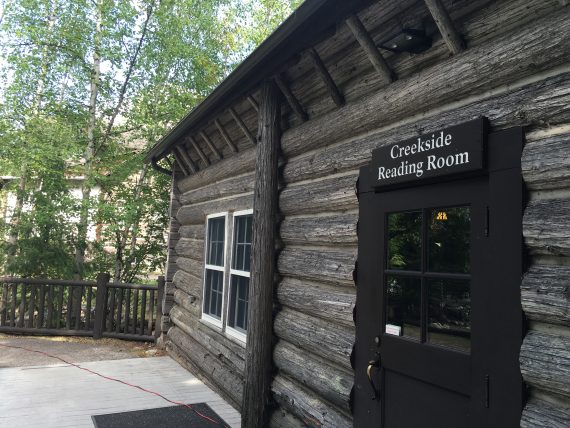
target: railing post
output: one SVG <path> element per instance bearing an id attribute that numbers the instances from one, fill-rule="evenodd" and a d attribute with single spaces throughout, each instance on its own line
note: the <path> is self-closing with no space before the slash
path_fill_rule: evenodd
<path id="1" fill-rule="evenodd" d="M 162 332 L 162 326 L 163 304 L 163 299 L 165 288 L 165 276 L 159 276 L 157 281 L 158 285 L 158 290 L 156 310 L 155 323 L 155 343 L 160 336 Z"/>
<path id="2" fill-rule="evenodd" d="M 95 316 L 93 336 L 96 340 L 102 337 L 102 333 L 104 329 L 106 316 L 107 288 L 110 279 L 110 275 L 107 273 L 99 273 L 97 277 L 97 289 L 95 311 Z"/>

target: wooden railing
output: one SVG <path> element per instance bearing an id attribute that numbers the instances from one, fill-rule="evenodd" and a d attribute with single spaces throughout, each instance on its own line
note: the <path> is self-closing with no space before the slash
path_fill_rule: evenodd
<path id="1" fill-rule="evenodd" d="M 97 338 L 110 337 L 131 340 L 152 341 L 161 334 L 160 321 L 162 298 L 164 291 L 164 277 L 159 277 L 157 286 L 109 282 L 109 275 L 101 272 L 95 281 L 54 280 L 7 277 L 0 277 L 0 332 L 41 335 L 89 336 Z"/>

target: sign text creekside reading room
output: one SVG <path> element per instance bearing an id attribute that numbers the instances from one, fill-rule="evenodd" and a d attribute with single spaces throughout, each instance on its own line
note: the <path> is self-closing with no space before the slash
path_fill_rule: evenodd
<path id="1" fill-rule="evenodd" d="M 376 149 L 372 152 L 372 169 L 373 179 L 376 187 L 401 183 L 445 175 L 478 170 L 483 168 L 483 146 L 486 129 L 486 118 L 482 118 L 419 137 Z"/>

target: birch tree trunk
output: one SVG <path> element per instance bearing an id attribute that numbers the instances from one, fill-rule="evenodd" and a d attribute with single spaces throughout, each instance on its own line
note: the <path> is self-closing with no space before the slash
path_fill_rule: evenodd
<path id="1" fill-rule="evenodd" d="M 26 191 L 26 186 L 28 182 L 28 167 L 26 163 L 26 159 L 22 159 L 22 168 L 21 166 L 19 181 L 14 208 L 11 217 L 8 239 L 8 265 L 10 265 L 17 252 L 19 233 L 18 229 L 20 222 L 23 209 Z M 39 114 L 41 105 L 45 90 L 45 83 L 49 67 L 49 47 L 47 43 L 42 50 L 40 75 L 39 76 L 34 98 L 32 102 L 31 112 L 33 117 Z M 48 37 L 52 33 L 56 19 L 55 15 L 58 5 L 58 0 L 51 3 L 47 19 L 47 31 Z"/>
<path id="2" fill-rule="evenodd" d="M 101 67 L 101 58 L 100 54 L 102 35 L 102 18 L 103 0 L 97 0 L 96 5 L 96 11 L 95 28 L 93 52 L 93 62 L 91 68 L 89 112 L 89 121 L 87 127 L 87 146 L 84 156 L 85 160 L 84 171 L 84 178 L 81 190 L 82 194 L 81 199 L 79 222 L 77 226 L 78 231 L 75 249 L 75 264 L 74 279 L 82 279 L 84 271 L 85 254 L 87 243 L 87 234 L 89 222 L 89 205 L 92 188 L 91 177 L 92 166 L 96 148 L 95 135 L 95 131 L 97 116 L 97 101 L 100 83 Z"/>

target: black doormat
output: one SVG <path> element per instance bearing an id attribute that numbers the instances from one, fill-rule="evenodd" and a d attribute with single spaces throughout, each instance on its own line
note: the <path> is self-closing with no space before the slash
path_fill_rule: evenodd
<path id="1" fill-rule="evenodd" d="M 191 404 L 192 409 L 182 406 L 173 406 L 151 409 L 110 414 L 92 416 L 93 421 L 96 428 L 143 428 L 147 427 L 151 428 L 176 428 L 229 427 L 206 403 L 198 403 L 196 404 Z M 217 425 L 197 414 L 197 412 L 219 423 Z"/>

